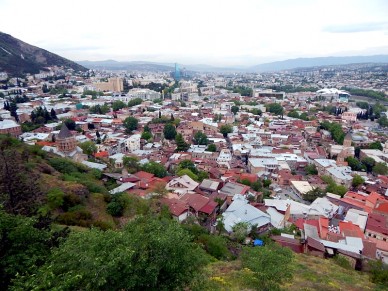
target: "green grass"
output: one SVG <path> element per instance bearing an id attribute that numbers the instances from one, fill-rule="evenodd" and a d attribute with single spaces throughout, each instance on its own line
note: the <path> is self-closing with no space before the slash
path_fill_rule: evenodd
<path id="1" fill-rule="evenodd" d="M 323 259 L 302 254 L 295 254 L 293 264 L 294 273 L 291 281 L 284 284 L 281 289 L 288 290 L 306 290 L 304 291 L 327 290 L 350 290 L 354 291 L 363 290 L 376 290 L 377 286 L 369 281 L 368 274 L 341 267 L 331 259 Z M 252 290 L 245 286 L 244 281 L 249 279 L 250 274 L 249 270 L 241 269 L 241 263 L 237 260 L 228 262 L 218 261 L 210 264 L 206 269 L 208 280 L 200 289 L 205 290 Z M 260 290 L 260 286 L 258 286 L 256 290 Z"/>
<path id="2" fill-rule="evenodd" d="M 302 254 L 303 255 L 295 255 L 295 259 L 293 263 L 294 271 L 294 276 L 292 281 L 284 285 L 284 289 L 291 290 L 369 290 L 375 290 L 375 284 L 371 283 L 367 274 L 339 266 L 334 260 L 318 258 Z"/>

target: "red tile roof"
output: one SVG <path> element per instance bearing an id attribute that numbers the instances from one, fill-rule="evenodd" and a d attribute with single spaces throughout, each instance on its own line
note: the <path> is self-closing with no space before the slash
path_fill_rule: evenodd
<path id="1" fill-rule="evenodd" d="M 155 175 L 144 171 L 140 171 L 138 172 L 134 174 L 132 174 L 142 180 L 149 180 L 153 178 L 154 176 Z"/>
<path id="2" fill-rule="evenodd" d="M 36 145 L 45 146 L 51 146 L 56 144 L 53 142 L 42 141 L 38 141 L 37 143 L 36 141 Z"/>
<path id="3" fill-rule="evenodd" d="M 173 216 L 178 216 L 187 211 L 188 211 L 188 208 L 184 202 L 174 198 L 170 199 L 164 198 L 162 200 L 161 198 L 161 203 L 168 206 L 170 211 Z"/>
<path id="4" fill-rule="evenodd" d="M 368 216 L 367 224 L 366 225 L 366 229 L 372 231 L 386 235 L 388 235 L 388 219 L 386 216 L 379 214 L 374 213 L 370 213 Z"/>
<path id="5" fill-rule="evenodd" d="M 196 211 L 200 211 L 205 205 L 209 203 L 209 198 L 199 194 L 185 194 L 179 199 L 182 201 L 186 203 Z"/>
<path id="6" fill-rule="evenodd" d="M 374 207 L 377 203 L 377 201 L 385 199 L 381 196 L 381 195 L 375 192 L 372 192 L 372 193 L 368 195 L 367 200 L 368 201 L 374 205 Z"/>
<path id="7" fill-rule="evenodd" d="M 94 155 L 97 159 L 98 157 L 100 158 L 105 157 L 109 157 L 109 153 L 106 151 L 103 151 L 96 153 Z"/>
<path id="8" fill-rule="evenodd" d="M 364 239 L 365 237 L 363 232 L 358 225 L 356 225 L 351 222 L 340 221 L 339 224 L 340 232 L 343 233 L 344 236 L 348 236 L 357 237 Z"/>
<path id="9" fill-rule="evenodd" d="M 386 213 L 388 216 L 388 202 L 381 202 L 379 205 L 378 203 L 374 210 L 377 210 L 375 211 Z"/>
<path id="10" fill-rule="evenodd" d="M 199 212 L 203 212 L 204 213 L 209 214 L 213 213 L 218 205 L 218 203 L 214 201 L 210 200 L 207 204 L 200 209 Z"/>

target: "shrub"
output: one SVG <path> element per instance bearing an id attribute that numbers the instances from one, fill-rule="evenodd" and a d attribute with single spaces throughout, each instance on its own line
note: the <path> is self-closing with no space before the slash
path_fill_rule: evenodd
<path id="1" fill-rule="evenodd" d="M 109 214 L 113 216 L 118 217 L 122 216 L 124 211 L 124 205 L 117 201 L 112 201 L 107 205 L 107 209 L 106 209 Z"/>
<path id="2" fill-rule="evenodd" d="M 68 212 L 66 212 L 61 214 L 57 217 L 57 221 L 60 223 L 68 225 L 77 225 L 85 227 L 89 227 L 91 224 L 92 215 L 89 210 L 83 209 L 77 209 L 79 210 Z"/>
<path id="3" fill-rule="evenodd" d="M 111 224 L 105 221 L 98 220 L 94 222 L 93 221 L 93 226 L 105 231 L 106 230 L 108 230 L 113 228 Z"/>
<path id="4" fill-rule="evenodd" d="M 227 243 L 223 237 L 205 234 L 198 236 L 198 242 L 202 243 L 205 249 L 209 254 L 217 259 L 221 260 L 222 259 L 226 259 L 230 257 L 230 253 L 227 247 Z"/>
<path id="5" fill-rule="evenodd" d="M 47 194 L 47 198 L 48 204 L 51 209 L 55 209 L 62 206 L 64 202 L 64 193 L 61 189 L 57 188 L 51 188 Z"/>
<path id="6" fill-rule="evenodd" d="M 380 284 L 383 286 L 388 286 L 388 265 L 383 263 L 383 262 L 378 260 L 376 261 L 371 261 L 368 263 L 370 268 L 370 278 L 373 283 Z"/>
<path id="7" fill-rule="evenodd" d="M 62 206 L 63 210 L 67 211 L 68 209 L 77 205 L 81 203 L 81 199 L 76 194 L 72 193 L 66 193 L 63 198 L 63 202 Z"/>
<path id="8" fill-rule="evenodd" d="M 78 169 L 73 162 L 69 161 L 68 159 L 62 158 L 53 158 L 49 160 L 49 164 L 55 169 L 61 173 L 66 174 L 70 174 L 78 171 Z"/>
<path id="9" fill-rule="evenodd" d="M 113 196 L 112 197 L 111 201 L 107 206 L 107 212 L 113 216 L 118 217 L 123 215 L 125 208 L 128 204 L 128 199 L 121 193 Z"/>

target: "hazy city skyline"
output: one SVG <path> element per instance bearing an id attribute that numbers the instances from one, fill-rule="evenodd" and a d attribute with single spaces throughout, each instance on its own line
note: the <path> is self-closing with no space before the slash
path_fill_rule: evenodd
<path id="1" fill-rule="evenodd" d="M 1 1 L 0 7 L 2 14 L 0 21 L 1 30 L 29 43 L 56 53 L 72 60 L 102 60 L 111 59 L 122 61 L 178 62 L 186 64 L 206 64 L 220 66 L 241 66 L 254 65 L 266 62 L 302 57 L 339 56 L 388 54 L 388 23 L 387 18 L 388 2 L 383 0 L 361 1 L 309 1 L 305 0 L 291 1 L 174 1 L 176 0 L 131 2 L 123 1 L 69 1 L 60 3 L 53 1 Z"/>

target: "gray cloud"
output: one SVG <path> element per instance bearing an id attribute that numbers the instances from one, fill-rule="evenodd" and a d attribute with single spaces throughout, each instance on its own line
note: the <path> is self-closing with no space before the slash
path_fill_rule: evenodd
<path id="1" fill-rule="evenodd" d="M 351 33 L 364 32 L 379 31 L 383 31 L 388 29 L 388 22 L 371 22 L 369 23 L 357 23 L 353 24 L 337 25 L 332 25 L 324 27 L 323 31 L 325 32 L 336 33 Z"/>

